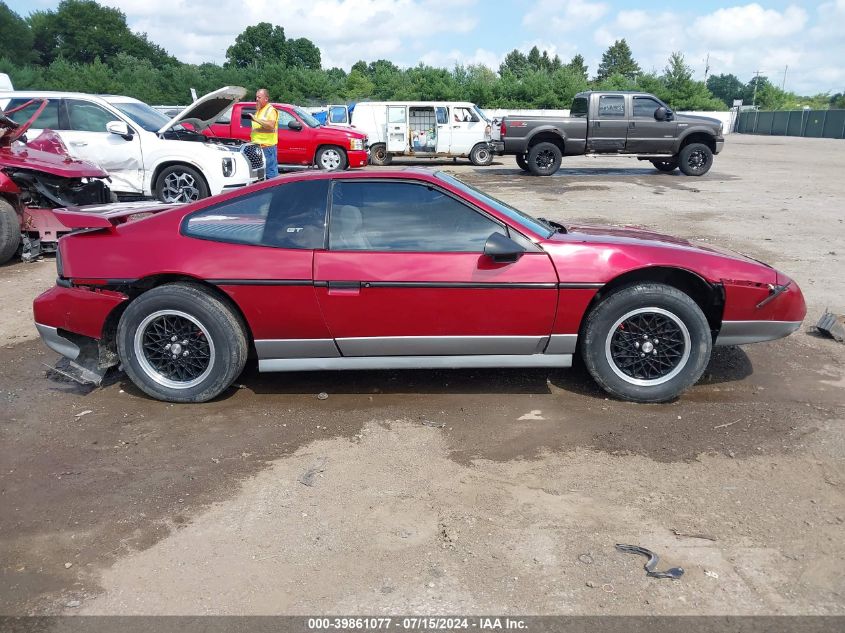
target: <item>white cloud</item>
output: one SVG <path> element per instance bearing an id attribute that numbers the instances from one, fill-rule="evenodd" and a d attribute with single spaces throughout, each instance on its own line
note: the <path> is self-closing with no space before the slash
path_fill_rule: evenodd
<path id="1" fill-rule="evenodd" d="M 498 54 L 487 49 L 477 48 L 474 52 L 466 53 L 458 49 L 453 49 L 449 51 L 443 52 L 437 50 L 427 52 L 419 59 L 424 64 L 436 67 L 451 69 L 457 64 L 465 66 L 470 65 L 483 65 L 492 70 L 497 71 L 504 58 L 504 54 Z"/>
<path id="2" fill-rule="evenodd" d="M 586 0 L 539 0 L 529 12 L 522 19 L 523 26 L 545 33 L 556 33 L 581 29 L 604 16 L 609 9 L 607 4 L 600 2 L 590 2 Z"/>
<path id="3" fill-rule="evenodd" d="M 746 5 L 719 9 L 711 14 L 696 18 L 690 30 L 691 34 L 710 44 L 728 46 L 748 44 L 756 40 L 767 40 L 787 37 L 802 31 L 808 18 L 806 11 L 798 6 L 790 5 L 782 12 L 772 9 L 765 9 L 760 5 L 755 3 Z"/>
<path id="4" fill-rule="evenodd" d="M 323 67 L 339 66 L 347 69 L 359 59 L 395 58 L 415 42 L 444 34 L 467 34 L 478 26 L 476 0 L 322 0 L 308 4 L 297 0 L 253 0 L 247 3 L 234 0 L 220 0 L 211 7 L 197 6 L 189 0 L 104 0 L 104 4 L 118 8 L 126 13 L 129 27 L 137 31 L 146 32 L 151 40 L 161 45 L 181 60 L 196 63 L 207 61 L 224 62 L 226 50 L 246 27 L 263 21 L 285 26 L 286 36 L 293 38 L 306 37 L 322 50 Z"/>

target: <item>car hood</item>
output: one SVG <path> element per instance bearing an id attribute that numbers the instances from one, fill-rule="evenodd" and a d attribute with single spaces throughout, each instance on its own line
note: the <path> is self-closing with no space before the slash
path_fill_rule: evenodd
<path id="1" fill-rule="evenodd" d="M 15 143 L 10 147 L 0 148 L 0 169 L 19 169 L 36 171 L 66 178 L 108 178 L 108 173 L 93 163 L 72 158 L 54 153 L 31 148 L 19 143 Z"/>
<path id="2" fill-rule="evenodd" d="M 710 126 L 718 129 L 722 124 L 720 120 L 715 118 L 696 115 L 680 114 L 675 114 L 674 119 L 675 122 L 686 123 L 693 125 L 701 125 Z"/>
<path id="3" fill-rule="evenodd" d="M 734 251 L 695 241 L 688 240 L 655 232 L 641 227 L 629 226 L 575 225 L 566 225 L 567 233 L 556 233 L 550 239 L 554 241 L 576 241 L 659 246 L 707 253 L 751 263 L 768 265 L 756 259 Z"/>
<path id="4" fill-rule="evenodd" d="M 236 86 L 228 86 L 202 96 L 174 117 L 165 125 L 157 131 L 161 135 L 179 123 L 190 122 L 199 132 L 214 123 L 230 106 L 245 96 L 246 92 L 245 88 Z"/>

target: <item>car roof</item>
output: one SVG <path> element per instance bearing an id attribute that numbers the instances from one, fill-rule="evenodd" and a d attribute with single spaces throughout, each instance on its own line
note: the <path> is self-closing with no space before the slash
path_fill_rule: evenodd
<path id="1" fill-rule="evenodd" d="M 131 97 L 116 95 L 95 94 L 76 92 L 28 90 L 21 91 L 15 90 L 16 91 L 0 92 L 0 98 L 53 98 L 57 99 L 62 98 L 72 98 L 100 100 L 110 103 L 126 103 L 131 102 L 144 103 Z"/>
<path id="2" fill-rule="evenodd" d="M 470 107 L 474 107 L 475 103 L 460 101 L 451 101 L 441 100 L 439 101 L 372 101 L 356 103 L 355 107 L 356 109 L 362 106 L 387 106 L 391 105 L 396 106 L 447 106 Z"/>
<path id="3" fill-rule="evenodd" d="M 407 178 L 425 180 L 431 180 L 439 170 L 430 168 L 410 167 L 388 169 L 373 169 L 350 171 L 296 171 L 278 176 L 275 180 L 309 180 L 332 179 L 377 178 Z"/>

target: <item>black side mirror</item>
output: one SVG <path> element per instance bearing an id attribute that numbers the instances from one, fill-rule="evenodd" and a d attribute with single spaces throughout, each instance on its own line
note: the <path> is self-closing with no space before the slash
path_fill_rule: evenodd
<path id="1" fill-rule="evenodd" d="M 485 243 L 484 254 L 489 257 L 495 262 L 500 263 L 508 263 L 517 261 L 525 251 L 523 247 L 501 233 L 496 232 L 490 235 Z"/>
<path id="2" fill-rule="evenodd" d="M 658 121 L 666 121 L 668 118 L 668 111 L 666 107 L 660 106 L 654 112 L 654 118 Z"/>
<path id="3" fill-rule="evenodd" d="M 290 122 L 289 120 L 287 127 L 292 130 L 298 131 L 302 129 L 302 125 L 299 121 L 295 120 L 291 120 Z"/>

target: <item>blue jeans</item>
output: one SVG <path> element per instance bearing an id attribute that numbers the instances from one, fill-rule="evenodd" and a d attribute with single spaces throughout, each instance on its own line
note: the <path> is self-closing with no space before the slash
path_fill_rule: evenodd
<path id="1" fill-rule="evenodd" d="M 266 178 L 268 179 L 278 177 L 278 166 L 277 147 L 275 146 L 262 147 L 262 151 L 265 159 L 266 169 Z"/>

